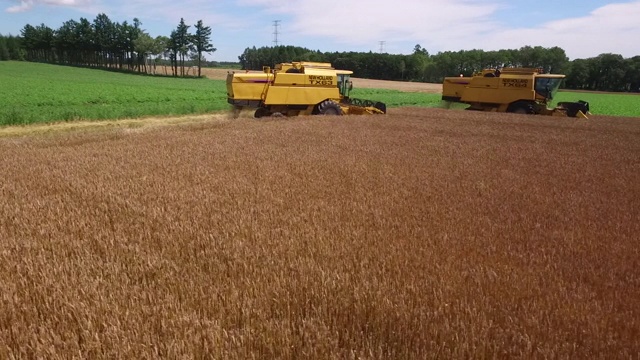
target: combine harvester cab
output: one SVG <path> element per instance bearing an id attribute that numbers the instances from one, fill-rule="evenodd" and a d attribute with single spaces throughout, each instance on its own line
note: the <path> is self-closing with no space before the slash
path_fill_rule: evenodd
<path id="1" fill-rule="evenodd" d="M 236 113 L 246 108 L 256 109 L 254 116 L 258 118 L 268 116 L 328 115 L 375 114 L 386 114 L 386 107 L 384 103 L 351 98 L 349 94 L 353 87 L 350 77 L 353 71 L 335 69 L 328 63 L 299 62 L 277 64 L 274 70 L 265 66 L 262 71 L 232 72 L 228 73 L 226 82 L 228 103 L 234 106 Z"/>
<path id="2" fill-rule="evenodd" d="M 560 102 L 556 108 L 547 108 L 549 104 L 556 94 L 565 75 L 555 74 L 543 74 L 539 69 L 527 68 L 506 68 L 501 71 L 491 69 L 487 69 L 470 77 L 448 77 L 444 79 L 443 85 L 442 100 L 446 101 L 469 104 L 468 110 L 520 113 L 525 114 L 538 114 L 543 115 L 587 118 L 589 111 L 589 105 L 586 101 L 570 102 Z"/>

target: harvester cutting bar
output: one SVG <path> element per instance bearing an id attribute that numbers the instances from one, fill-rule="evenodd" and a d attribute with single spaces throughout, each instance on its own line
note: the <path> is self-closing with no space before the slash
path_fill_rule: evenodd
<path id="1" fill-rule="evenodd" d="M 567 114 L 567 116 L 572 117 L 586 117 L 587 114 L 589 114 L 589 103 L 585 101 L 580 100 L 577 102 L 562 102 L 558 103 L 558 108 L 565 110 Z"/>
<path id="2" fill-rule="evenodd" d="M 369 100 L 353 98 L 343 98 L 341 102 L 342 103 L 346 105 L 348 105 L 360 107 L 364 108 L 371 107 L 375 108 L 379 110 L 383 113 L 386 113 L 386 106 L 384 103 L 380 102 L 376 102 Z"/>

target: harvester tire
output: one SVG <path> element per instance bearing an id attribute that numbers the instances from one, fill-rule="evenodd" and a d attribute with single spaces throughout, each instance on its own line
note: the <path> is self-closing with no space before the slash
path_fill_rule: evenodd
<path id="1" fill-rule="evenodd" d="M 533 114 L 535 113 L 531 104 L 527 102 L 521 101 L 513 103 L 508 107 L 507 112 L 511 113 L 520 114 Z"/>
<path id="2" fill-rule="evenodd" d="M 381 111 L 382 111 L 382 113 L 386 114 L 387 111 L 386 104 L 381 102 L 376 102 L 374 106 L 376 108 Z"/>
<path id="3" fill-rule="evenodd" d="M 270 112 L 265 108 L 261 108 L 263 107 L 259 108 L 255 111 L 254 116 L 256 118 L 261 118 L 266 116 L 270 116 Z"/>
<path id="4" fill-rule="evenodd" d="M 343 113 L 342 108 L 335 102 L 330 100 L 326 100 L 322 102 L 317 106 L 318 113 L 322 115 L 343 115 Z"/>

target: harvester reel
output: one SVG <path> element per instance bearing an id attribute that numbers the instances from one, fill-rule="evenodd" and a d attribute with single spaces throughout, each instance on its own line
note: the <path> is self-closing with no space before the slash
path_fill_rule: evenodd
<path id="1" fill-rule="evenodd" d="M 374 101 L 355 98 L 346 98 L 341 101 L 347 105 L 351 105 L 364 108 L 371 107 L 380 110 L 381 113 L 386 114 L 386 104 L 385 104 L 381 102 L 374 102 Z"/>
<path id="2" fill-rule="evenodd" d="M 590 113 L 589 110 L 589 103 L 581 100 L 577 102 L 562 102 L 558 103 L 558 107 L 566 110 L 567 116 L 572 117 L 586 117 L 586 115 Z M 579 114 L 581 111 L 582 115 Z"/>

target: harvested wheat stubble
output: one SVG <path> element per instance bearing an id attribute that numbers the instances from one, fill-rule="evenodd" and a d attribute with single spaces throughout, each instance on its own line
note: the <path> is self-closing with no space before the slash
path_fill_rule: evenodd
<path id="1" fill-rule="evenodd" d="M 316 359 L 532 358 L 635 358 L 640 352 L 640 285 L 638 240 L 640 211 L 640 123 L 635 119 L 596 117 L 593 121 L 427 109 L 392 109 L 389 115 L 377 117 L 306 117 L 260 121 L 243 118 L 127 131 L 122 129 L 0 139 L 0 295 L 0 358 L 121 358 Z"/>

